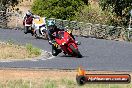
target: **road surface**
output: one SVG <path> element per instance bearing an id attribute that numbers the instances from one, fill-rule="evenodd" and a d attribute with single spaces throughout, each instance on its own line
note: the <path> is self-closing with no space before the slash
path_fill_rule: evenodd
<path id="1" fill-rule="evenodd" d="M 126 42 L 114 41 L 108 40 L 96 39 L 80 37 L 76 37 L 77 41 L 81 41 L 81 46 L 80 44 L 79 49 L 83 56 L 83 58 L 77 58 L 66 56 L 62 53 L 59 56 L 48 59 L 43 58 L 43 57 L 37 60 L 32 60 L 14 61 L 9 61 L 3 62 L 5 61 L 0 61 L 0 68 L 38 68 L 45 69 L 49 68 L 56 69 L 76 69 L 80 66 L 87 70 L 99 70 L 104 71 L 102 70 L 109 71 L 132 71 L 132 43 Z M 0 29 L 0 40 L 3 41 L 8 41 L 10 40 L 18 44 L 24 45 L 28 43 L 32 43 L 33 45 L 46 51 L 51 52 L 51 48 L 47 40 L 38 39 L 32 38 L 34 37 L 29 34 L 25 35 L 22 30 L 16 30 Z"/>

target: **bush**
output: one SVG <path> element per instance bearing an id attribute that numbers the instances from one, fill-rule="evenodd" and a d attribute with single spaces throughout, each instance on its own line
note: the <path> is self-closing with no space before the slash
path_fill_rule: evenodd
<path id="1" fill-rule="evenodd" d="M 31 56 L 31 54 L 40 55 L 41 54 L 41 50 L 38 48 L 32 46 L 34 45 L 30 44 L 28 44 L 27 43 L 26 48 L 30 54 Z"/>
<path id="2" fill-rule="evenodd" d="M 85 3 L 81 0 L 35 0 L 32 6 L 32 12 L 36 14 L 41 16 L 45 16 L 49 18 L 49 17 L 61 19 L 65 20 L 68 19 L 66 20 L 70 20 L 74 19 L 75 15 L 76 12 L 80 11 L 84 4 Z"/>
<path id="3" fill-rule="evenodd" d="M 76 17 L 77 21 L 86 22 L 86 23 L 101 24 L 109 24 L 110 22 L 111 17 L 111 13 L 106 11 L 102 11 L 101 7 L 99 6 L 98 2 L 94 3 L 93 2 L 89 3 L 89 5 L 84 7 L 81 11 L 81 12 L 76 13 Z"/>

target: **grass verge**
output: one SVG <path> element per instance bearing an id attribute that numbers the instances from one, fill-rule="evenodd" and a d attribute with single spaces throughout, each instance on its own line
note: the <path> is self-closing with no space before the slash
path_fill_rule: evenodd
<path id="1" fill-rule="evenodd" d="M 82 86 L 77 85 L 76 82 L 72 81 L 74 80 L 70 80 L 64 79 L 68 81 L 64 84 L 61 84 L 61 80 L 57 80 L 57 81 L 49 79 L 37 82 L 29 80 L 25 80 L 19 79 L 21 80 L 10 80 L 3 83 L 1 81 L 0 86 L 0 88 L 132 88 L 132 84 L 86 84 Z M 70 81 L 70 85 L 69 83 Z"/>
<path id="2" fill-rule="evenodd" d="M 1 43 L 0 41 L 0 59 L 10 59 L 8 60 L 13 59 L 22 59 L 33 58 L 38 56 L 41 55 L 41 49 L 35 47 L 31 44 L 27 44 L 25 48 L 25 46 L 16 45 L 11 41 L 6 42 L 8 43 Z"/>
<path id="3" fill-rule="evenodd" d="M 82 86 L 79 86 L 76 82 L 76 77 L 75 79 L 77 72 L 75 71 L 66 71 L 62 70 L 64 71 L 57 70 L 53 71 L 49 70 L 0 70 L 0 88 L 132 88 L 132 84 L 131 83 L 129 84 L 86 84 Z M 98 73 L 96 74 L 102 73 L 106 73 L 110 74 L 111 73 L 119 73 L 117 74 L 122 73 L 122 74 L 125 73 L 129 73 L 131 76 L 132 74 L 131 72 L 99 72 L 91 71 L 87 73 L 90 73 L 88 74 L 94 73 L 94 74 Z"/>
<path id="4" fill-rule="evenodd" d="M 28 44 L 27 43 L 26 48 L 30 55 L 36 55 L 37 56 L 41 54 L 41 50 L 39 48 L 35 47 L 34 48 L 32 44 Z"/>

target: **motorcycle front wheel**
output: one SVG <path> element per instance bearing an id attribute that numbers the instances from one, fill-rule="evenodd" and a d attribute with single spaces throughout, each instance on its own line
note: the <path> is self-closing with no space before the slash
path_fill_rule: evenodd
<path id="1" fill-rule="evenodd" d="M 48 39 L 48 36 L 46 32 L 44 32 L 43 38 L 46 39 Z"/>
<path id="2" fill-rule="evenodd" d="M 42 38 L 47 40 L 48 39 L 48 35 L 47 35 L 46 31 L 43 30 L 42 33 L 43 31 L 43 35 L 39 29 L 39 32 L 42 36 Z"/>
<path id="3" fill-rule="evenodd" d="M 82 58 L 82 56 L 80 52 L 76 49 L 75 49 L 73 45 L 68 46 L 70 47 L 73 53 L 72 55 L 76 55 L 77 58 Z"/>

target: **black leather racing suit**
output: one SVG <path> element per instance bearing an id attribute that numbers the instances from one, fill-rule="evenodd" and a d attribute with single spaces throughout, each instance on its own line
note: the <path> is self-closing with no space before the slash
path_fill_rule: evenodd
<path id="1" fill-rule="evenodd" d="M 56 56 L 62 51 L 59 49 L 56 48 L 58 47 L 55 47 L 53 42 L 55 38 L 55 36 L 53 36 L 53 34 L 55 31 L 57 36 L 58 31 L 64 31 L 61 29 L 57 28 L 57 26 L 56 25 L 52 25 L 47 27 L 48 31 L 48 36 L 49 42 L 52 46 L 52 55 Z"/>

